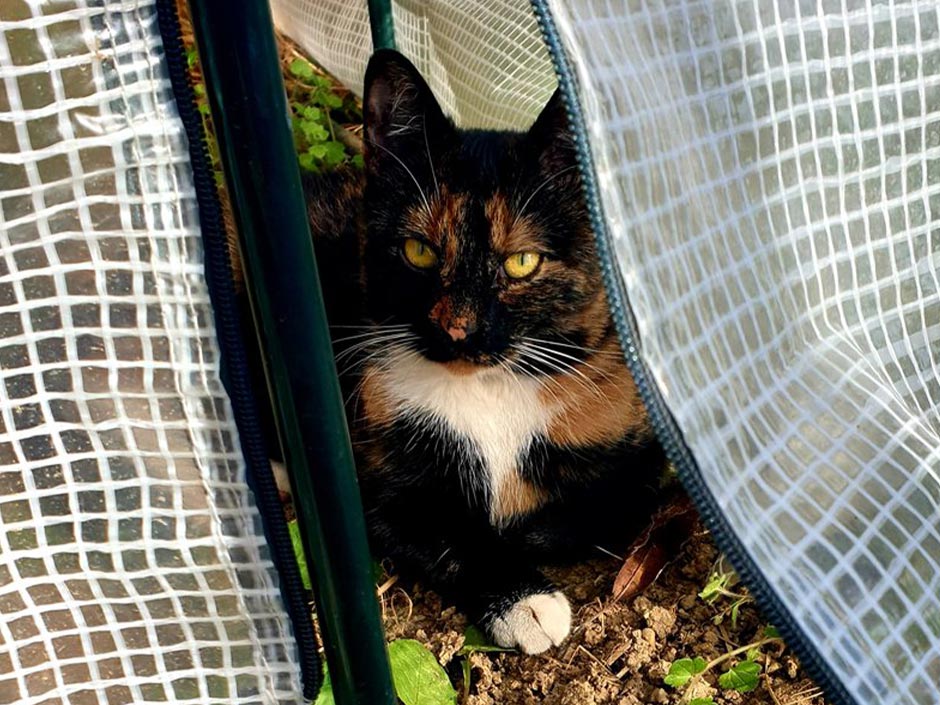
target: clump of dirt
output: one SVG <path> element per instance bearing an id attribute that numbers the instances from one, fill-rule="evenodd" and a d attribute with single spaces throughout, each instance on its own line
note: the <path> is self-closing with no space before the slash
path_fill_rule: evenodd
<path id="1" fill-rule="evenodd" d="M 712 697 L 716 705 L 826 705 L 817 687 L 805 676 L 795 658 L 780 644 L 765 645 L 759 660 L 763 667 L 758 689 L 744 694 L 718 689 L 717 678 L 732 662 L 713 668 L 688 691 L 667 687 L 662 680 L 675 659 L 699 656 L 708 662 L 744 645 L 760 640 L 768 624 L 750 601 L 740 607 L 735 624 L 730 618 L 728 601 L 708 604 L 697 595 L 706 583 L 719 554 L 707 533 L 698 529 L 654 583 L 633 599 L 618 602 L 611 598 L 613 580 L 623 561 L 604 556 L 578 565 L 546 571 L 568 595 L 575 615 L 572 634 L 562 646 L 538 657 L 512 653 L 473 653 L 469 655 L 470 683 L 464 683 L 461 650 L 468 621 L 434 593 L 416 585 L 406 587 L 396 583 L 381 592 L 383 615 L 389 639 L 414 638 L 428 646 L 450 675 L 460 694 L 461 705 L 680 705 L 693 698 Z"/>

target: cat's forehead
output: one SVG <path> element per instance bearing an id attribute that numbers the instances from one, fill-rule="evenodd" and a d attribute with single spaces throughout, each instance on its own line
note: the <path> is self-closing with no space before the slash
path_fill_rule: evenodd
<path id="1" fill-rule="evenodd" d="M 452 190 L 440 184 L 436 191 L 428 195 L 426 199 L 412 205 L 405 213 L 404 225 L 408 232 L 419 235 L 443 253 L 446 259 L 455 258 L 468 250 L 467 245 L 474 244 L 480 249 L 503 255 L 540 249 L 543 245 L 540 232 L 532 218 L 521 210 L 518 197 L 499 189 L 486 194 L 475 194 Z"/>

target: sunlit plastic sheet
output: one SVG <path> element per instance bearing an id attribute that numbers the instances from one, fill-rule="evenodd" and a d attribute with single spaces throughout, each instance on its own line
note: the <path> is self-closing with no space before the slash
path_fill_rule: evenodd
<path id="1" fill-rule="evenodd" d="M 553 68 L 528 2 L 497 0 L 462 0 L 458 2 L 411 0 L 394 0 L 392 6 L 397 47 L 413 61 L 432 88 L 445 111 L 462 126 L 495 129 L 526 129 L 547 101 L 556 85 Z M 373 48 L 366 0 L 271 0 L 276 25 L 357 94 L 361 95 L 365 68 Z"/>
<path id="2" fill-rule="evenodd" d="M 601 201 L 647 360 L 720 508 L 768 582 L 858 703 L 936 705 L 940 691 L 940 295 L 940 5 L 914 2 L 638 2 L 626 4 L 586 0 L 549 2 L 580 84 Z"/>
<path id="3" fill-rule="evenodd" d="M 188 154 L 165 71 L 152 2 L 36 2 L 0 1 L 0 439 L 0 703 L 82 705 L 157 702 L 273 704 L 301 702 L 294 649 L 254 504 L 248 490 L 228 400 L 219 381 L 217 345 L 206 287 Z"/>
<path id="4" fill-rule="evenodd" d="M 702 471 L 707 487 L 742 544 L 819 653 L 858 703 L 937 705 L 940 685 L 940 294 L 940 12 L 936 2 L 833 0 L 790 2 L 710 0 L 551 0 L 548 5 L 577 76 L 603 214 L 649 366 Z M 393 4 L 398 45 L 423 71 L 448 109 L 466 126 L 526 127 L 552 87 L 532 10 L 523 0 L 423 3 L 402 0 Z M 357 91 L 370 47 L 365 3 L 273 0 L 282 28 Z"/>

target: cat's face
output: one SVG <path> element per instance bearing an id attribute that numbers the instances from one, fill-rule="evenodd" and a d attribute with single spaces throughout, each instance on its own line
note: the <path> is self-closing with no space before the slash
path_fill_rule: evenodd
<path id="1" fill-rule="evenodd" d="M 429 359 L 466 371 L 526 358 L 533 371 L 550 372 L 552 367 L 531 351 L 546 343 L 590 348 L 607 331 L 610 321 L 588 219 L 582 198 L 575 156 L 561 99 L 556 93 L 528 133 L 457 130 L 443 114 L 426 83 L 408 61 L 393 51 L 380 51 L 373 57 L 366 75 L 365 117 L 366 203 L 367 231 L 363 261 L 368 315 L 375 324 L 402 326 L 410 335 L 406 343 Z"/>

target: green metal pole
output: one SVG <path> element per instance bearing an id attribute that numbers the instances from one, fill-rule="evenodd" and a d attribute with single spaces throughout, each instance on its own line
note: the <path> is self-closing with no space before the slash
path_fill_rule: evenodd
<path id="1" fill-rule="evenodd" d="M 192 18 L 212 115 L 240 238 L 247 283 L 266 363 L 266 373 L 276 410 L 281 441 L 291 475 L 293 495 L 307 555 L 311 556 L 317 608 L 335 700 L 340 705 L 393 705 L 395 699 L 373 580 L 361 502 L 308 224 L 268 0 L 191 0 Z"/>
<path id="2" fill-rule="evenodd" d="M 374 49 L 387 48 L 395 49 L 394 27 L 391 0 L 368 0 L 369 16 Z"/>

